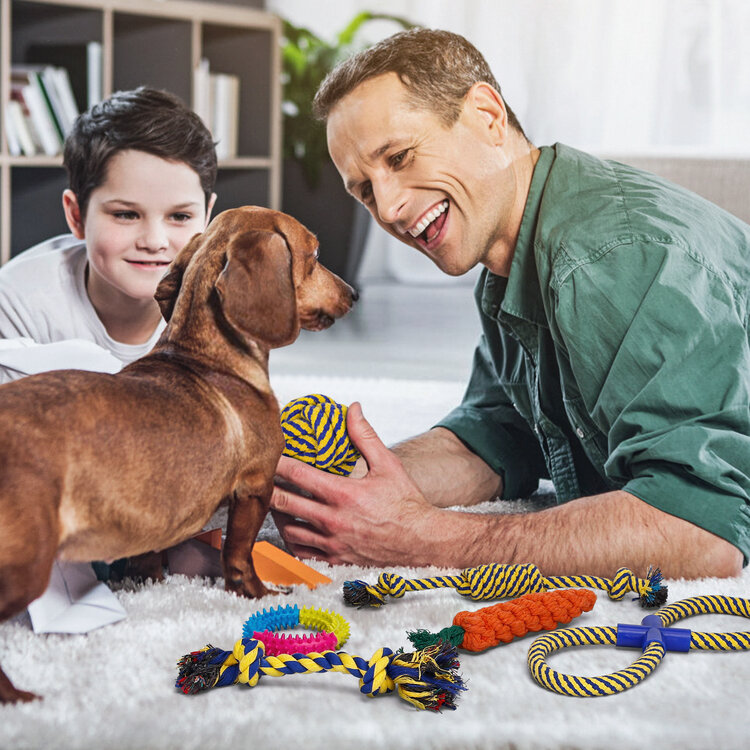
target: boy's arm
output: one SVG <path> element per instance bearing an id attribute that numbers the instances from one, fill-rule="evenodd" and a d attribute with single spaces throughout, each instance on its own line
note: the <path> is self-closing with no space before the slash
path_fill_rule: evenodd
<path id="1" fill-rule="evenodd" d="M 24 301 L 10 283 L 0 277 L 0 338 L 30 338 L 38 342 L 38 331 Z"/>

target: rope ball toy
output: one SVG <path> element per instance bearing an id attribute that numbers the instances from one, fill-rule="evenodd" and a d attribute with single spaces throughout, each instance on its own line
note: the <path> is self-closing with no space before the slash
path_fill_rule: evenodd
<path id="1" fill-rule="evenodd" d="M 396 691 L 401 698 L 419 709 L 429 709 L 438 711 L 442 708 L 455 709 L 456 696 L 466 688 L 458 671 L 459 664 L 455 647 L 449 644 L 441 643 L 412 653 L 394 652 L 387 648 L 380 648 L 368 659 L 340 651 L 327 650 L 320 652 L 269 655 L 262 640 L 252 637 L 244 637 L 237 641 L 231 651 L 224 651 L 209 645 L 200 650 L 184 655 L 178 662 L 178 678 L 174 686 L 187 695 L 240 682 L 254 688 L 263 676 L 279 676 L 320 672 L 345 672 L 359 679 L 360 692 L 371 697 Z M 293 615 L 286 612 L 264 613 L 249 619 L 245 626 L 246 631 L 269 623 L 273 620 L 293 620 Z M 339 626 L 343 618 L 337 619 L 336 614 L 315 615 Z"/>
<path id="2" fill-rule="evenodd" d="M 409 633 L 408 637 L 415 648 L 423 649 L 441 642 L 472 652 L 480 652 L 502 643 L 508 643 L 531 632 L 555 629 L 558 624 L 566 624 L 583 613 L 592 609 L 596 601 L 596 594 L 586 589 L 574 589 L 540 593 L 531 593 L 510 601 L 500 603 L 474 611 L 461 611 L 454 616 L 453 625 L 436 633 L 420 630 Z"/>
<path id="3" fill-rule="evenodd" d="M 672 624 L 686 617 L 702 614 L 729 614 L 750 618 L 750 600 L 723 596 L 698 596 L 676 602 L 643 619 L 641 625 L 620 624 L 615 627 L 591 627 L 566 629 L 543 635 L 533 641 L 528 653 L 528 665 L 532 676 L 537 683 L 551 691 L 564 695 L 583 697 L 594 697 L 620 693 L 640 683 L 658 667 L 667 651 L 687 652 L 691 650 L 724 651 L 750 650 L 750 632 L 716 633 L 693 632 L 687 629 L 671 628 Z M 581 645 L 611 645 L 642 648 L 642 655 L 628 667 L 613 673 L 596 677 L 583 677 L 557 672 L 547 665 L 546 657 L 560 649 Z"/>
<path id="4" fill-rule="evenodd" d="M 551 589 L 581 587 L 594 588 L 606 591 L 610 599 L 620 600 L 629 592 L 635 592 L 643 608 L 657 607 L 666 602 L 668 589 L 664 583 L 659 569 L 650 568 L 645 579 L 639 578 L 627 568 L 619 568 L 613 580 L 591 576 L 543 576 L 534 564 L 489 564 L 463 570 L 460 575 L 439 576 L 419 579 L 407 579 L 393 573 L 382 572 L 376 585 L 371 585 L 359 580 L 346 581 L 343 586 L 344 603 L 360 607 L 367 605 L 377 607 L 384 605 L 386 594 L 398 599 L 407 592 L 443 588 L 455 588 L 459 594 L 475 600 L 487 600 L 514 597 L 529 593 L 543 592 Z"/>
<path id="5" fill-rule="evenodd" d="M 281 424 L 285 442 L 283 454 L 302 461 L 319 469 L 343 476 L 349 476 L 361 454 L 350 441 L 346 427 L 346 416 L 348 408 L 323 395 L 313 394 L 292 400 L 281 410 Z"/>
<path id="6" fill-rule="evenodd" d="M 340 649 L 348 639 L 350 630 L 349 624 L 341 615 L 324 610 L 308 607 L 299 608 L 296 604 L 264 610 L 249 617 L 243 628 L 243 638 L 251 638 L 263 642 L 267 656 L 276 656 L 283 654 L 303 654 Z M 319 632 L 306 635 L 277 635 L 275 631 L 294 628 L 299 625 Z"/>

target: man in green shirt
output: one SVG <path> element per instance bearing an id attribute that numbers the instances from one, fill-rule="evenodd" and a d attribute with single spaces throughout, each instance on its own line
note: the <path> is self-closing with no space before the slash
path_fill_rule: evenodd
<path id="1" fill-rule="evenodd" d="M 339 66 L 319 89 L 315 106 L 327 123 L 329 150 L 349 192 L 364 204 L 385 230 L 429 257 L 446 273 L 459 276 L 478 264 L 485 266 L 475 292 L 483 328 L 464 402 L 434 429 L 387 450 L 354 404 L 347 425 L 364 458 L 352 479 L 332 477 L 291 459 L 281 460 L 278 475 L 307 492 L 276 489 L 272 502 L 278 527 L 292 552 L 340 563 L 463 566 L 492 562 L 534 562 L 547 574 L 580 573 L 611 575 L 622 565 L 642 574 L 654 562 L 670 577 L 735 576 L 750 555 L 750 349 L 748 342 L 750 227 L 713 205 L 654 176 L 562 146 L 538 148 L 528 141 L 480 53 L 459 35 L 422 29 L 399 33 Z M 496 515 L 445 510 L 447 506 L 475 504 L 497 496 L 512 498 L 530 494 L 543 476 L 553 479 L 558 505 L 532 514 Z"/>

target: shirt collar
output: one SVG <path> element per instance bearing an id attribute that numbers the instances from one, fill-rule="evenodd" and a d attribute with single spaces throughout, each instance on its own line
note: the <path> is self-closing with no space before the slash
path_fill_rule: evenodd
<path id="1" fill-rule="evenodd" d="M 539 284 L 534 253 L 534 245 L 538 216 L 546 182 L 555 159 L 555 149 L 546 146 L 541 148 L 539 158 L 535 166 L 516 244 L 508 279 L 498 276 L 486 270 L 482 276 L 483 286 L 481 300 L 482 310 L 492 317 L 498 317 L 500 311 L 539 325 L 546 325 L 546 321 Z"/>

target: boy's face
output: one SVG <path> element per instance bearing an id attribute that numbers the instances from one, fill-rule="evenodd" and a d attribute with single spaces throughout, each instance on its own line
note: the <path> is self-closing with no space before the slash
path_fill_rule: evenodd
<path id="1" fill-rule="evenodd" d="M 67 189 L 64 194 L 63 202 L 68 225 L 75 236 L 86 241 L 88 260 L 88 291 L 92 299 L 106 297 L 110 304 L 123 305 L 152 300 L 158 284 L 175 256 L 194 234 L 202 232 L 207 224 L 215 195 L 207 212 L 198 174 L 184 162 L 169 161 L 138 150 L 125 150 L 114 155 L 109 162 L 104 181 L 91 192 L 85 218 L 81 217 L 75 193 Z"/>

